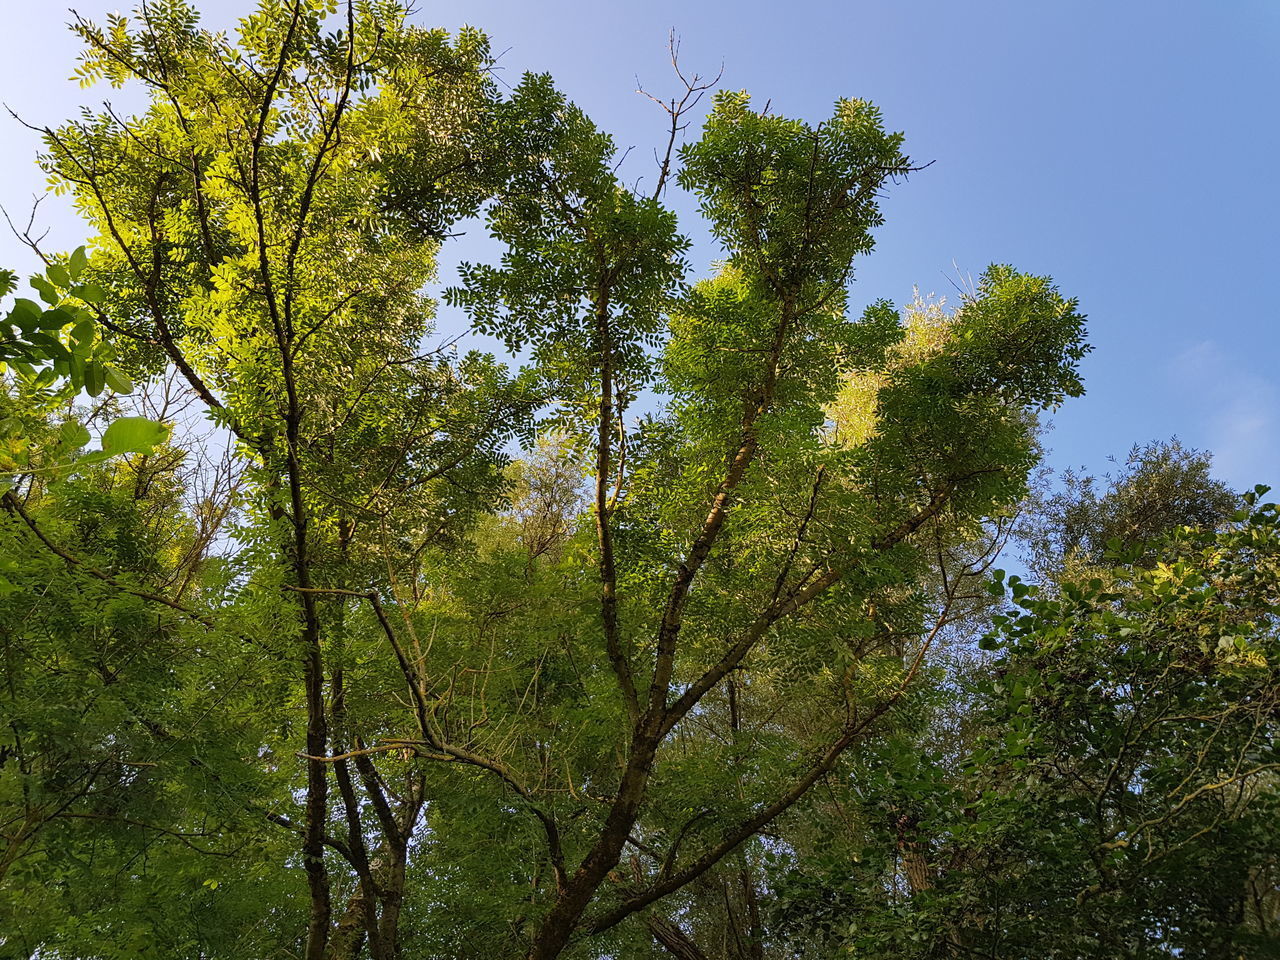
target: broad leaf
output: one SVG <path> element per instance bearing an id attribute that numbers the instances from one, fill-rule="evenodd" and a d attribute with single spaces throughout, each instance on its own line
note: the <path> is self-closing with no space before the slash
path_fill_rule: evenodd
<path id="1" fill-rule="evenodd" d="M 108 426 L 102 437 L 102 452 L 111 456 L 127 453 L 148 453 L 168 438 L 169 428 L 165 424 L 138 416 L 118 418 Z"/>

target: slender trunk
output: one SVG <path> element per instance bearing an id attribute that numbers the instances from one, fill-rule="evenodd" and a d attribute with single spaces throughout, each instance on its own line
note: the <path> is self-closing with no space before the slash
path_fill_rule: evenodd
<path id="1" fill-rule="evenodd" d="M 367 901 L 362 888 L 357 886 L 336 926 L 328 940 L 325 953 L 325 960 L 358 960 L 365 944 L 365 916 L 367 908 Z"/>
<path id="2" fill-rule="evenodd" d="M 304 499 L 299 456 L 302 412 L 297 393 L 291 346 L 276 322 L 287 403 L 285 419 L 286 467 L 290 518 L 293 536 L 286 550 L 299 592 L 302 619 L 303 675 L 307 720 L 306 736 L 307 778 L 303 840 L 303 855 L 311 902 L 305 960 L 323 960 L 332 921 L 332 908 L 328 872 L 323 858 L 328 809 L 328 772 L 322 759 L 328 751 L 328 725 L 324 699 L 325 677 L 321 644 L 321 628 L 311 574 L 308 532 L 308 510 Z"/>
<path id="3" fill-rule="evenodd" d="M 375 884 L 362 881 L 357 885 L 328 941 L 324 960 L 360 960 L 367 942 L 371 960 L 399 960 L 401 954 L 398 925 L 403 901 L 406 872 L 406 850 L 402 844 L 384 841 L 371 858 Z"/>
<path id="4" fill-rule="evenodd" d="M 609 873 L 618 862 L 623 848 L 636 819 L 657 749 L 656 723 L 648 722 L 634 736 L 619 791 L 595 845 L 566 885 L 564 890 L 542 922 L 528 955 L 528 960 L 551 960 L 558 957 L 568 943 L 582 914 Z"/>
<path id="5" fill-rule="evenodd" d="M 421 776 L 416 776 L 409 786 L 393 836 L 389 836 L 378 853 L 376 874 L 380 890 L 381 913 L 379 933 L 386 960 L 399 960 L 401 953 L 398 926 L 403 903 L 407 873 L 407 854 L 408 844 L 422 811 L 425 782 Z"/>
<path id="6" fill-rule="evenodd" d="M 902 814 L 896 821 L 897 845 L 911 893 L 914 894 L 934 888 L 933 872 L 928 862 L 927 851 L 927 844 L 920 840 L 917 827 L 916 818 L 908 814 Z"/>
<path id="7" fill-rule="evenodd" d="M 763 935 L 758 899 L 749 867 L 744 865 L 739 874 L 749 925 L 747 947 L 750 960 L 764 960 Z"/>
<path id="8" fill-rule="evenodd" d="M 675 923 L 651 914 L 644 918 L 645 925 L 653 939 L 677 960 L 708 960 L 706 955 Z"/>
<path id="9" fill-rule="evenodd" d="M 584 912 L 611 869 L 618 863 L 624 846 L 637 819 L 659 745 L 669 731 L 667 699 L 675 664 L 676 645 L 690 588 L 713 547 L 729 511 L 733 495 L 755 456 L 758 448 L 757 423 L 771 407 L 777 386 L 778 369 L 788 329 L 794 319 L 793 304 L 784 302 L 759 390 L 745 405 L 738 448 L 732 456 L 708 514 L 685 559 L 679 566 L 658 629 L 653 675 L 644 712 L 634 726 L 632 740 L 618 792 L 596 842 L 541 923 L 527 956 L 528 960 L 553 960 L 565 949 Z"/>
<path id="10" fill-rule="evenodd" d="M 386 960 L 399 960 L 401 955 L 398 924 L 403 902 L 406 873 L 406 851 L 403 844 L 388 844 L 387 851 L 388 862 L 380 873 L 380 880 L 382 909 L 379 924 L 379 934 Z"/>
<path id="11" fill-rule="evenodd" d="M 605 637 L 606 651 L 628 710 L 629 719 L 633 725 L 639 720 L 639 705 L 629 662 L 622 648 L 618 621 L 614 551 L 609 512 L 608 493 L 611 471 L 611 437 L 613 426 L 613 394 L 614 390 L 613 347 L 609 323 L 609 304 L 607 291 L 603 291 L 598 299 L 596 309 L 596 336 L 600 357 L 600 407 L 597 428 L 597 450 L 595 496 L 595 511 L 599 556 L 599 570 L 601 582 L 601 616 Z"/>

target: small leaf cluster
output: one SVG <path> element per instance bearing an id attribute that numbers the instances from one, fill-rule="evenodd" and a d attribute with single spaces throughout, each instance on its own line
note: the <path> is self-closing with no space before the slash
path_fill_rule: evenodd
<path id="1" fill-rule="evenodd" d="M 44 273 L 32 276 L 29 283 L 43 301 L 43 305 L 30 299 L 17 297 L 0 323 L 0 372 L 9 367 L 25 382 L 39 389 L 61 382 L 74 393 L 82 391 L 95 398 L 107 388 L 120 395 L 132 393 L 132 380 L 111 362 L 115 357 L 114 347 L 101 337 L 96 310 L 106 296 L 102 288 L 93 282 L 80 282 L 89 261 L 82 246 L 63 262 L 49 262 Z M 0 272 L 0 297 L 13 292 L 16 278 L 9 270 Z"/>

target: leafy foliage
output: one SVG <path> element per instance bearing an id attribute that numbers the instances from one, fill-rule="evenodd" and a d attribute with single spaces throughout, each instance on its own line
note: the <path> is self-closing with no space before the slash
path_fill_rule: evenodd
<path id="1" fill-rule="evenodd" d="M 1010 608 L 993 618 L 994 633 L 983 640 L 995 659 L 950 680 L 970 689 L 968 702 L 939 686 L 939 709 L 970 713 L 960 750 L 919 749 L 931 739 L 921 728 L 902 730 L 865 758 L 847 799 L 851 820 L 826 819 L 828 851 L 805 857 L 798 870 L 774 877 L 773 927 L 790 949 L 863 956 L 1268 957 L 1276 951 L 1276 760 L 1276 551 L 1280 517 L 1260 488 L 1244 497 L 1246 508 L 1209 526 L 1178 525 L 1177 505 L 1188 490 L 1159 482 L 1185 473 L 1190 457 L 1173 445 L 1174 456 L 1144 461 L 1146 505 L 1163 490 L 1174 494 L 1164 533 L 1102 558 L 1079 574 L 1064 573 L 1045 590 L 1009 578 Z M 1095 532 L 1139 496 L 1121 481 L 1095 502 Z M 1079 513 L 1063 518 L 1052 501 L 1041 531 L 1059 523 L 1079 533 Z"/>
<path id="2" fill-rule="evenodd" d="M 483 34 L 421 29 L 395 1 L 262 0 L 230 36 L 208 32 L 185 0 L 165 0 L 97 25 L 77 20 L 83 82 L 142 86 L 147 105 L 136 117 L 90 111 L 45 133 L 44 169 L 80 208 L 94 239 L 36 284 L 51 310 L 18 305 L 7 398 L 24 442 L 70 457 L 91 435 L 64 407 L 76 391 L 141 386 L 135 407 L 113 407 L 100 450 L 60 472 L 14 454 L 0 537 L 5 730 L 0 741 L 0 946 L 21 956 L 400 958 L 733 957 L 967 945 L 990 932 L 1031 943 L 1032 927 L 995 922 L 971 869 L 1000 855 L 1002 903 L 1030 876 L 1065 925 L 1067 894 L 1035 873 L 1092 851 L 1051 803 L 1071 791 L 1037 767 L 1065 749 L 1084 778 L 1097 776 L 1146 676 L 1175 711 L 1211 689 L 1232 736 L 1188 741 L 1228 752 L 1268 675 L 1269 652 L 1244 621 L 1220 624 L 1244 644 L 1185 653 L 1120 641 L 1119 629 L 1186 630 L 1212 615 L 1211 602 L 1168 621 L 1161 589 L 1189 602 L 1210 552 L 1244 543 L 1187 539 L 1167 581 L 1137 576 L 1033 598 L 1020 586 L 1001 678 L 945 737 L 937 733 L 959 629 L 993 615 L 982 585 L 1038 459 L 1035 415 L 1081 393 L 1084 317 L 1049 279 L 994 265 L 958 305 L 849 306 L 855 259 L 872 251 L 883 191 L 915 170 L 871 104 L 843 99 L 820 125 L 754 110 L 746 93 L 719 93 L 699 138 L 676 148 L 676 135 L 700 85 L 670 107 L 673 136 L 652 195 L 620 181 L 615 144 L 542 75 L 501 90 Z M 1107 840 L 1126 857 L 1181 841 L 1212 793 L 1207 751 L 1182 782 L 1184 752 L 1151 753 L 1144 740 L 1103 791 Z M 445 298 L 506 347 L 501 358 L 436 342 L 431 284 L 441 244 L 473 217 L 483 217 L 501 255 L 466 267 Z M 697 279 L 665 188 L 690 190 L 724 250 L 711 275 Z M 1098 912 L 1077 920 L 1121 928 L 1115 890 L 1139 877 L 1106 860 L 1090 877 Z M 885 851 L 902 858 L 912 897 L 886 903 Z M 1056 639 L 1093 630 L 1087 647 L 1040 642 L 1050 623 Z M 1012 845 L 1015 818 L 1034 815 L 1038 828 Z M 935 850 L 961 850 L 944 883 Z"/>
<path id="3" fill-rule="evenodd" d="M 1107 552 L 1131 552 L 1181 526 L 1212 528 L 1228 519 L 1240 505 L 1237 497 L 1226 485 L 1212 477 L 1209 456 L 1184 447 L 1176 440 L 1133 447 L 1117 473 L 1104 477 L 1105 489 L 1095 477 L 1068 470 L 1063 476 L 1063 490 L 1045 498 L 1043 505 L 1033 514 L 1040 526 L 1025 531 L 1032 568 L 1046 578 L 1089 565 L 1104 565 Z"/>

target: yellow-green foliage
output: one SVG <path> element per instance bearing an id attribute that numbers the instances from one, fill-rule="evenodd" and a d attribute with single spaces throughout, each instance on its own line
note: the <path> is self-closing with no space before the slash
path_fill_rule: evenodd
<path id="1" fill-rule="evenodd" d="M 946 310 L 946 300 L 929 295 L 921 295 L 917 287 L 913 301 L 901 310 L 903 337 L 888 350 L 884 368 L 853 371 L 848 375 L 835 400 L 827 409 L 832 442 L 842 447 L 857 447 L 877 434 L 879 392 L 886 384 L 891 371 L 915 364 L 939 352 L 948 341 L 955 314 Z"/>

